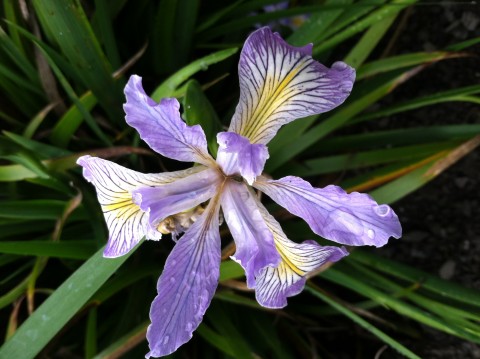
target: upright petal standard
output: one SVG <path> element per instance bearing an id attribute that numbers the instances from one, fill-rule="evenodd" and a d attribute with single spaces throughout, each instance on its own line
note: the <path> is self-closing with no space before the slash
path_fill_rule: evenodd
<path id="1" fill-rule="evenodd" d="M 193 126 L 188 126 L 181 118 L 179 111 L 180 105 L 176 98 L 170 98 L 162 99 L 159 105 L 149 98 L 143 89 L 140 76 L 132 75 L 125 89 L 125 93 L 127 101 L 124 107 L 126 122 L 131 126 L 137 130 L 143 140 L 154 150 L 162 155 L 179 161 L 194 162 L 200 163 L 206 165 L 210 165 L 215 162 L 208 153 L 207 147 L 207 143 L 203 129 L 199 125 Z"/>
<path id="2" fill-rule="evenodd" d="M 267 144 L 275 135 L 281 126 L 301 117 L 327 112 L 344 102 L 350 93 L 355 77 L 355 70 L 342 62 L 335 62 L 330 69 L 311 58 L 312 44 L 299 48 L 291 46 L 282 39 L 278 33 L 272 33 L 270 29 L 266 27 L 256 31 L 249 36 L 243 48 L 239 64 L 240 100 L 230 125 L 229 131 L 237 133 L 248 138 L 253 143 Z"/>
<path id="3" fill-rule="evenodd" d="M 162 155 L 176 160 L 201 164 L 188 170 L 159 174 L 141 174 L 105 160 L 88 156 L 80 157 L 77 163 L 84 168 L 84 177 L 94 185 L 109 231 L 109 237 L 104 256 L 115 257 L 127 253 L 144 238 L 159 240 L 162 234 L 171 233 L 174 239 L 184 231 L 167 260 L 157 286 L 158 293 L 150 309 L 151 324 L 146 332 L 150 350 L 146 357 L 158 357 L 170 354 L 192 337 L 213 297 L 219 278 L 220 254 L 219 213 L 220 207 L 237 249 L 232 258 L 244 268 L 248 287 L 255 290 L 257 302 L 268 308 L 281 308 L 287 305 L 287 298 L 302 292 L 308 274 L 329 262 L 335 262 L 349 254 L 345 248 L 338 246 L 322 246 L 312 240 L 297 244 L 286 237 L 279 223 L 268 212 L 258 198 L 255 190 L 264 192 L 273 200 L 290 212 L 304 219 L 315 233 L 340 244 L 383 246 L 391 236 L 401 237 L 401 226 L 393 210 L 388 205 L 379 205 L 366 194 L 347 193 L 337 186 L 315 188 L 301 178 L 290 176 L 278 180 L 268 179 L 261 174 L 269 155 L 267 145 L 281 126 L 298 118 L 331 110 L 342 103 L 350 93 L 355 76 L 355 70 L 341 62 L 334 63 L 330 69 L 311 58 L 311 46 L 293 47 L 268 28 L 261 28 L 250 35 L 246 41 L 239 61 L 240 99 L 228 131 L 217 134 L 219 149 L 216 161 L 208 154 L 206 137 L 200 126 L 188 126 L 180 117 L 178 100 L 171 98 L 155 102 L 144 92 L 140 76 L 132 75 L 124 91 L 127 101 L 124 107 L 128 124 L 135 128 L 150 147 Z"/>

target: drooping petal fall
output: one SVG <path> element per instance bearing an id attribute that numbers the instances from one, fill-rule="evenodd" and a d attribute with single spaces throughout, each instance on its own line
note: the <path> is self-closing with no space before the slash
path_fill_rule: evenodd
<path id="1" fill-rule="evenodd" d="M 217 139 L 219 146 L 217 157 L 217 162 L 220 166 L 225 174 L 229 176 L 237 174 L 241 175 L 246 180 L 248 184 L 252 185 L 256 178 L 262 173 L 265 163 L 269 156 L 267 147 L 262 144 L 251 144 L 247 138 L 232 132 L 222 132 L 217 135 Z"/>
<path id="2" fill-rule="evenodd" d="M 152 228 L 156 228 L 158 224 L 169 216 L 189 210 L 213 197 L 217 191 L 220 183 L 223 178 L 217 170 L 203 167 L 203 170 L 195 173 L 190 176 L 183 178 L 165 185 L 139 188 L 133 191 L 133 197 L 134 203 L 138 204 L 142 211 L 149 212 L 150 216 L 149 221 Z"/>
<path id="3" fill-rule="evenodd" d="M 157 103 L 146 94 L 142 86 L 142 78 L 136 75 L 132 75 L 129 80 L 125 88 L 125 93 L 127 101 L 124 106 L 124 110 L 126 114 L 126 122 L 131 126 L 137 130 L 143 140 L 154 150 L 164 156 L 175 160 L 200 163 L 208 166 L 214 164 L 212 157 L 208 154 L 206 137 L 203 130 L 200 125 L 189 126 L 181 119 L 179 111 L 180 106 L 178 102 L 175 98 L 166 98 Z"/>
<path id="4" fill-rule="evenodd" d="M 307 274 L 317 269 L 328 262 L 335 262 L 349 254 L 344 248 L 331 246 L 321 246 L 314 241 L 306 241 L 300 244 L 295 243 L 291 241 L 286 237 L 279 224 L 268 212 L 260 202 L 257 202 L 258 206 L 267 226 L 273 235 L 276 247 L 282 259 L 279 265 L 275 268 L 269 267 L 263 268 L 256 278 L 256 283 L 255 292 L 258 303 L 265 307 L 272 308 L 284 308 L 287 304 L 287 298 L 298 294 L 303 290 L 305 283 Z"/>
<path id="5" fill-rule="evenodd" d="M 276 267 L 280 262 L 280 256 L 275 247 L 273 236 L 266 224 L 260 212 L 253 195 L 245 184 L 231 180 L 226 182 L 221 199 L 222 210 L 226 221 L 236 245 L 236 251 L 232 258 L 240 264 L 245 270 L 247 281 L 247 286 L 252 289 L 255 285 L 255 276 L 259 274 L 262 269 L 268 266 Z"/>
<path id="6" fill-rule="evenodd" d="M 127 169 L 112 162 L 91 156 L 82 156 L 76 162 L 83 167 L 83 176 L 95 186 L 98 200 L 101 206 L 106 222 L 109 233 L 109 239 L 104 252 L 104 257 L 119 257 L 129 252 L 145 235 L 150 239 L 158 240 L 162 236 L 159 232 L 149 231 L 148 220 L 148 213 L 144 212 L 132 200 L 132 191 L 138 188 L 163 185 L 191 175 L 206 168 L 202 166 L 182 171 L 157 174 L 144 174 Z"/>
<path id="7" fill-rule="evenodd" d="M 368 245 L 380 247 L 387 243 L 389 237 L 400 238 L 402 230 L 397 216 L 388 205 L 379 205 L 368 195 L 355 192 L 348 194 L 338 186 L 331 185 L 324 188 L 314 188 L 306 181 L 298 177 L 290 176 L 277 180 L 268 180 L 260 176 L 253 186 L 265 193 L 276 202 L 292 213 L 304 219 L 316 234 L 339 243 L 353 246 Z"/>
<path id="8" fill-rule="evenodd" d="M 285 42 L 277 33 L 273 33 L 268 27 L 264 27 L 251 34 L 245 42 L 241 55 L 239 64 L 240 100 L 229 128 L 229 132 L 235 132 L 250 139 L 250 143 L 257 143 L 266 144 L 273 138 L 280 127 L 298 118 L 321 113 L 331 110 L 341 104 L 351 92 L 356 71 L 342 62 L 335 62 L 330 69 L 317 62 L 311 57 L 312 49 L 312 44 L 302 47 L 294 47 Z"/>
<path id="9" fill-rule="evenodd" d="M 179 240 L 170 254 L 158 282 L 157 287 L 158 294 L 152 303 L 150 311 L 151 324 L 147 331 L 147 339 L 149 343 L 150 351 L 145 358 L 165 356 L 172 353 L 180 346 L 190 340 L 193 332 L 201 322 L 204 314 L 209 305 L 217 287 L 219 276 L 220 257 L 219 212 L 218 197 L 214 197 L 202 215 Z"/>

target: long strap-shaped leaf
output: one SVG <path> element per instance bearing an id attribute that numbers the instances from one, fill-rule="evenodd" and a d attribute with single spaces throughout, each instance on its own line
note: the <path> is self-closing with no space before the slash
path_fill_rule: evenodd
<path id="1" fill-rule="evenodd" d="M 70 276 L 18 329 L 16 333 L 0 348 L 0 358 L 20 358 L 27 359 L 34 358 L 45 346 L 83 306 L 90 298 L 127 259 L 128 255 L 114 259 L 106 259 L 102 257 L 103 247 Z"/>
<path id="2" fill-rule="evenodd" d="M 36 14 L 43 29 L 55 43 L 57 43 L 62 53 L 74 69 L 80 74 L 85 88 L 91 89 L 112 121 L 121 121 L 123 114 L 121 110 L 121 106 L 123 99 L 120 84 L 115 82 L 111 75 L 113 71 L 111 65 L 102 50 L 99 42 L 93 31 L 90 23 L 79 1 L 72 1 L 64 3 L 52 0 L 32 1 Z"/>
<path id="3" fill-rule="evenodd" d="M 318 288 L 310 283 L 305 289 L 313 295 L 318 298 L 322 300 L 334 308 L 341 313 L 346 316 L 365 329 L 369 331 L 383 341 L 402 354 L 406 357 L 412 359 L 419 359 L 419 357 L 401 344 L 359 316 L 340 303 L 329 297 Z"/>

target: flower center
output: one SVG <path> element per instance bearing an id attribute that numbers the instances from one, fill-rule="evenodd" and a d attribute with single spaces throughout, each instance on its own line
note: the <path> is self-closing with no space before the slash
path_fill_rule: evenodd
<path id="1" fill-rule="evenodd" d="M 178 234 L 186 231 L 197 219 L 204 211 L 204 208 L 199 205 L 192 209 L 169 216 L 159 223 L 156 230 L 163 234 L 167 234 L 171 233 L 174 235 L 178 235 Z"/>

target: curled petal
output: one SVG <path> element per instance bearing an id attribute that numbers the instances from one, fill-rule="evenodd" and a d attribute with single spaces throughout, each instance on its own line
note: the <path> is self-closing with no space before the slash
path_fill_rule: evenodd
<path id="1" fill-rule="evenodd" d="M 400 238 L 402 230 L 397 216 L 388 205 L 379 205 L 368 195 L 355 192 L 348 194 L 338 186 L 331 185 L 324 188 L 313 188 L 309 183 L 298 177 L 289 176 L 278 180 L 269 180 L 261 178 L 255 182 L 254 187 L 262 191 L 290 212 L 304 219 L 316 234 L 339 243 L 353 246 L 368 245 L 380 247 L 387 243 L 389 237 Z"/>
<path id="2" fill-rule="evenodd" d="M 267 227 L 258 207 L 254 197 L 245 184 L 231 180 L 226 182 L 221 199 L 221 203 L 225 220 L 235 241 L 236 247 L 236 251 L 232 258 L 240 264 L 244 268 L 246 275 L 248 288 L 253 288 L 255 285 L 255 276 L 259 274 L 262 269 L 269 266 L 276 267 L 280 262 L 280 256 L 275 247 L 272 234 Z"/>
<path id="3" fill-rule="evenodd" d="M 83 167 L 83 176 L 95 186 L 98 200 L 102 209 L 109 233 L 109 239 L 104 252 L 104 257 L 119 257 L 129 252 L 145 235 L 150 239 L 157 240 L 161 238 L 161 234 L 156 231 L 148 231 L 148 214 L 139 208 L 132 200 L 132 191 L 138 188 L 163 185 L 193 174 L 206 168 L 202 166 L 182 171 L 158 174 L 144 174 L 127 169 L 112 162 L 91 156 L 82 156 L 76 162 Z"/>
<path id="4" fill-rule="evenodd" d="M 281 256 L 282 260 L 276 268 L 268 267 L 262 269 L 256 279 L 256 285 L 255 289 L 257 301 L 264 307 L 273 308 L 284 308 L 287 304 L 287 298 L 298 294 L 303 290 L 308 273 L 315 270 L 328 262 L 335 262 L 349 254 L 344 248 L 329 246 L 321 246 L 314 241 L 306 241 L 300 244 L 295 243 L 289 240 L 283 232 L 279 224 L 267 211 L 261 203 L 257 203 L 267 226 L 273 235 L 276 247 Z"/>
<path id="5" fill-rule="evenodd" d="M 343 103 L 351 91 L 355 77 L 355 70 L 342 62 L 335 62 L 330 69 L 315 61 L 311 56 L 312 44 L 302 47 L 295 47 L 288 44 L 276 33 L 272 33 L 268 27 L 264 27 L 251 34 L 246 41 L 242 51 L 239 64 L 240 100 L 229 128 L 229 132 L 235 132 L 250 139 L 250 143 L 259 143 L 266 144 L 273 138 L 280 127 L 298 118 L 321 113 L 328 111 Z"/>
<path id="6" fill-rule="evenodd" d="M 129 80 L 125 88 L 125 93 L 127 101 L 124 106 L 124 110 L 126 114 L 126 122 L 133 127 L 139 132 L 140 136 L 151 148 L 162 155 L 179 161 L 194 162 L 200 163 L 208 166 L 214 164 L 214 161 L 208 153 L 206 137 L 203 130 L 199 125 L 189 126 L 181 119 L 179 111 L 179 102 L 174 98 L 170 98 L 162 99 L 160 103 L 157 103 L 147 96 L 142 86 L 142 78 L 136 75 L 132 75 Z"/>
<path id="7" fill-rule="evenodd" d="M 133 191 L 133 201 L 144 211 L 150 213 L 150 224 L 155 229 L 159 223 L 169 216 L 189 210 L 211 198 L 217 192 L 218 186 L 222 178 L 218 171 L 213 169 L 203 167 L 204 170 L 165 185 L 139 188 Z"/>
<path id="8" fill-rule="evenodd" d="M 217 141 L 219 145 L 219 149 L 217 157 L 217 162 L 220 166 L 225 174 L 229 176 L 239 174 L 251 185 L 252 185 L 256 178 L 262 173 L 265 163 L 269 156 L 267 147 L 262 144 L 251 144 L 248 139 L 233 132 L 222 132 L 217 135 Z"/>
<path id="9" fill-rule="evenodd" d="M 172 353 L 180 346 L 190 340 L 193 332 L 201 322 L 204 314 L 210 303 L 218 283 L 220 260 L 220 242 L 218 214 L 219 210 L 218 198 L 214 197 L 203 214 L 178 241 L 168 258 L 157 285 L 158 294 L 152 303 L 150 311 L 151 324 L 147 331 L 147 339 L 149 343 L 150 351 L 145 358 L 164 356 Z"/>

